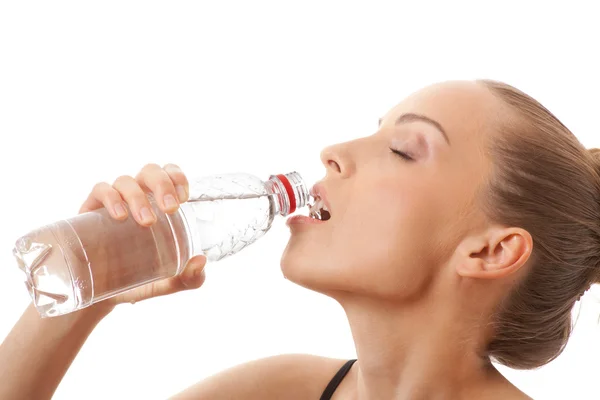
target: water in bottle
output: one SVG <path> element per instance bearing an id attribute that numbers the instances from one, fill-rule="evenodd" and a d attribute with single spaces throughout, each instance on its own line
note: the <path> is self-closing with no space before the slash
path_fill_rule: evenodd
<path id="1" fill-rule="evenodd" d="M 164 214 L 152 197 L 148 197 L 158 220 L 150 227 L 141 226 L 131 216 L 123 221 L 114 220 L 105 208 L 86 213 L 39 228 L 18 239 L 13 250 L 19 266 L 26 276 L 26 286 L 39 313 L 44 317 L 66 314 L 156 280 L 172 277 L 182 272 L 190 257 L 203 254 L 210 261 L 217 261 L 238 252 L 261 237 L 271 228 L 273 220 L 277 215 L 286 216 L 307 205 L 310 195 L 306 185 L 297 172 L 282 175 L 274 175 L 264 182 L 253 175 L 241 173 L 208 176 L 190 182 L 190 198 L 173 214 Z"/>

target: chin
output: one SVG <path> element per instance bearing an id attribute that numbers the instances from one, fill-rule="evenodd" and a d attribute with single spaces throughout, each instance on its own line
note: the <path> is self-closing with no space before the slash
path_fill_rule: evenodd
<path id="1" fill-rule="evenodd" d="M 312 290 L 321 291 L 320 289 L 323 285 L 323 273 L 326 269 L 318 259 L 318 255 L 314 248 L 315 247 L 307 248 L 306 244 L 301 244 L 291 239 L 283 252 L 280 262 L 281 269 L 283 274 L 286 279 L 299 285 Z"/>
<path id="2" fill-rule="evenodd" d="M 281 258 L 280 264 L 283 275 L 288 280 L 310 290 L 329 296 L 333 296 L 335 292 L 347 290 L 348 280 L 343 270 L 340 270 L 339 266 L 345 264 L 331 258 L 331 254 L 313 245 L 308 246 L 307 242 L 295 241 L 291 239 L 284 251 Z"/>

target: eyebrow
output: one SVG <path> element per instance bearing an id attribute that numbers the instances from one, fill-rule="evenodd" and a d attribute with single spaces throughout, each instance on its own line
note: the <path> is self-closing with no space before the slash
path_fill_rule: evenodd
<path id="1" fill-rule="evenodd" d="M 448 136 L 446 132 L 440 123 L 426 116 L 413 113 L 405 113 L 398 117 L 395 122 L 395 125 L 417 121 L 421 121 L 429 124 L 434 126 L 443 136 L 448 145 L 450 145 L 450 141 Z M 382 119 L 379 119 L 379 125 L 381 125 Z"/>

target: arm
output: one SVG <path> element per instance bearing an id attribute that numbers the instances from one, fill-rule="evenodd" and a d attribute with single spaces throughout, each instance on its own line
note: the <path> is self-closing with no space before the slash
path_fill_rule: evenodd
<path id="1" fill-rule="evenodd" d="M 0 400 L 26 399 L 50 399 L 75 357 L 94 328 L 117 304 L 140 301 L 148 298 L 166 295 L 185 290 L 199 288 L 204 280 L 204 268 L 206 261 L 205 256 L 197 256 L 188 261 L 183 273 L 177 276 L 155 282 L 136 288 L 73 313 L 51 318 L 41 318 L 33 305 L 29 306 L 15 326 L 0 346 Z M 137 178 L 123 176 L 116 181 L 114 187 L 103 183 L 96 185 L 80 209 L 81 213 L 104 207 L 112 211 L 118 203 L 123 206 L 126 202 L 132 214 L 131 217 L 144 226 L 152 225 L 153 221 L 144 223 L 140 218 L 141 207 L 151 207 L 143 188 L 162 198 L 164 194 L 170 194 L 182 202 L 187 200 L 189 190 L 187 179 L 177 165 L 169 164 L 164 169 L 152 164 L 143 168 Z M 174 212 L 178 207 L 172 209 L 160 208 L 165 212 Z M 127 212 L 117 219 L 124 219 L 129 217 Z M 180 196 L 176 187 L 183 190 Z"/>
<path id="2" fill-rule="evenodd" d="M 31 304 L 26 310 L 0 347 L 0 398 L 9 400 L 14 399 L 50 399 L 55 391 L 67 370 L 89 335 L 95 327 L 110 311 L 113 307 L 92 307 L 62 316 L 42 319 Z"/>

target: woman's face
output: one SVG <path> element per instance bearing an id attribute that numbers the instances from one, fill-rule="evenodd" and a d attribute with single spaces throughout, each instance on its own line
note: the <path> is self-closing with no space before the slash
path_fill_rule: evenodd
<path id="1" fill-rule="evenodd" d="M 290 226 L 292 234 L 281 261 L 282 270 L 287 279 L 314 290 L 329 294 L 341 291 L 391 299 L 407 299 L 419 294 L 445 267 L 463 235 L 485 221 L 476 202 L 476 191 L 485 181 L 489 165 L 484 153 L 484 136 L 497 111 L 498 103 L 487 89 L 473 82 L 447 82 L 426 88 L 410 96 L 387 113 L 381 120 L 378 130 L 372 135 L 325 148 L 321 157 L 327 174 L 321 182 L 330 206 L 331 219 L 321 224 L 294 224 Z"/>

